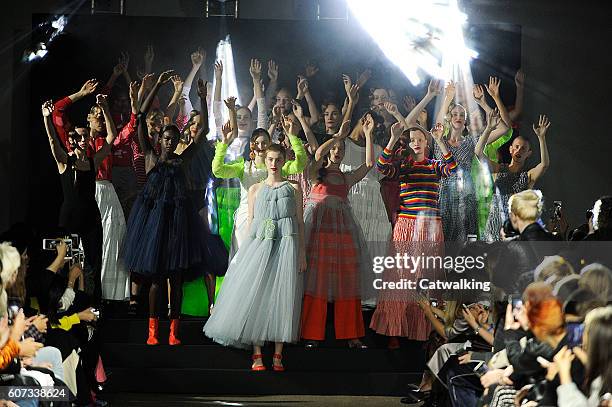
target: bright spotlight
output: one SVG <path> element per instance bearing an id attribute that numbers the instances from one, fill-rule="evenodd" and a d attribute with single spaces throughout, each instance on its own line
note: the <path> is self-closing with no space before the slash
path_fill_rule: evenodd
<path id="1" fill-rule="evenodd" d="M 238 89 L 234 64 L 231 40 L 229 35 L 223 40 L 219 41 L 216 51 L 216 60 L 222 61 L 223 67 L 221 97 L 223 101 L 230 96 L 233 96 L 237 98 L 236 103 L 241 105 Z M 223 122 L 229 121 L 229 115 L 223 103 L 222 112 Z M 215 128 L 214 117 L 214 103 L 210 113 L 211 123 L 210 121 L 211 129 Z M 211 132 L 209 138 L 214 139 L 221 136 L 214 133 L 216 132 Z M 213 79 L 213 93 L 216 83 L 216 78 Z"/>
<path id="2" fill-rule="evenodd" d="M 48 20 L 38 25 L 36 32 L 38 42 L 35 47 L 25 50 L 23 60 L 26 62 L 32 62 L 36 60 L 44 58 L 48 52 L 47 47 L 56 37 L 62 33 L 68 21 L 67 16 L 56 16 L 53 20 Z"/>
<path id="3" fill-rule="evenodd" d="M 464 44 L 463 27 L 468 17 L 458 9 L 457 0 L 379 0 L 374 7 L 370 0 L 347 0 L 348 5 L 356 18 L 385 54 L 406 76 L 416 87 L 427 75 L 446 80 L 457 79 L 455 70 L 469 68 L 469 62 L 479 54 Z"/>

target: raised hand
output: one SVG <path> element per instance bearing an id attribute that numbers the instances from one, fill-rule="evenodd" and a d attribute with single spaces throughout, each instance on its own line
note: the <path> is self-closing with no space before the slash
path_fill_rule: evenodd
<path id="1" fill-rule="evenodd" d="M 108 107 L 108 96 L 103 94 L 100 94 L 96 95 L 96 104 L 102 108 L 103 109 Z"/>
<path id="2" fill-rule="evenodd" d="M 277 123 L 281 120 L 282 114 L 282 109 L 280 106 L 276 105 L 275 105 L 272 110 L 273 121 Z"/>
<path id="3" fill-rule="evenodd" d="M 444 135 L 444 127 L 441 123 L 437 123 L 434 127 L 430 132 L 435 141 L 439 142 L 443 140 L 442 139 Z"/>
<path id="4" fill-rule="evenodd" d="M 399 114 L 399 112 L 396 104 L 395 104 L 391 102 L 385 102 L 383 106 L 391 115 Z"/>
<path id="5" fill-rule="evenodd" d="M 227 108 L 231 111 L 235 110 L 236 108 L 236 97 L 232 96 L 231 96 L 227 98 L 224 102 Z"/>
<path id="6" fill-rule="evenodd" d="M 138 98 L 138 93 L 140 85 L 139 84 L 137 81 L 134 81 L 130 83 L 129 88 L 129 96 L 131 100 L 136 101 Z"/>
<path id="7" fill-rule="evenodd" d="M 366 116 L 362 118 L 362 125 L 365 135 L 368 136 L 372 134 L 374 127 L 374 122 L 370 115 L 366 115 Z"/>
<path id="8" fill-rule="evenodd" d="M 223 69 L 223 64 L 221 60 L 219 60 L 215 62 L 214 69 L 214 73 L 216 78 L 220 78 L 222 77 Z"/>
<path id="9" fill-rule="evenodd" d="M 499 125 L 501 121 L 501 116 L 498 109 L 496 108 L 491 110 L 490 110 L 487 115 L 487 120 L 486 129 L 488 129 L 492 131 L 496 129 Z"/>
<path id="10" fill-rule="evenodd" d="M 544 138 L 550 125 L 551 124 L 546 115 L 540 115 L 539 118 L 538 125 L 537 128 L 534 123 L 533 125 L 533 130 L 537 137 L 540 139 Z"/>
<path id="11" fill-rule="evenodd" d="M 395 122 L 391 127 L 391 138 L 396 141 L 399 139 L 404 130 L 404 125 L 399 122 Z"/>
<path id="12" fill-rule="evenodd" d="M 292 110 L 294 114 L 298 119 L 302 119 L 304 117 L 303 114 L 303 110 L 300 104 L 298 103 L 294 100 L 292 100 Z"/>
<path id="13" fill-rule="evenodd" d="M 154 84 L 155 79 L 154 74 L 150 73 L 151 74 L 145 74 L 143 78 L 142 79 L 142 83 L 141 85 L 144 90 L 148 90 L 152 88 Z"/>
<path id="14" fill-rule="evenodd" d="M 277 81 L 278 77 L 278 67 L 275 61 L 274 60 L 270 60 L 269 62 L 268 60 L 268 69 L 267 73 L 270 80 L 270 81 L 274 82 Z"/>
<path id="15" fill-rule="evenodd" d="M 455 82 L 451 80 L 446 84 L 445 91 L 445 95 L 446 99 L 451 100 L 453 100 L 455 96 L 456 92 L 456 86 Z"/>
<path id="16" fill-rule="evenodd" d="M 149 66 L 149 68 L 152 64 L 155 56 L 154 49 L 153 45 L 148 45 L 145 52 L 144 57 L 145 64 Z"/>
<path id="17" fill-rule="evenodd" d="M 308 81 L 305 77 L 301 76 L 298 76 L 297 83 L 298 96 L 299 95 L 304 95 L 309 91 L 308 86 Z"/>
<path id="18" fill-rule="evenodd" d="M 256 59 L 251 59 L 250 67 L 249 71 L 254 81 L 260 81 L 261 77 L 262 67 L 260 61 Z"/>
<path id="19" fill-rule="evenodd" d="M 208 86 L 208 82 L 205 81 L 200 78 L 197 83 L 197 92 L 200 98 L 204 100 L 206 99 L 208 91 L 207 84 Z"/>
<path id="20" fill-rule="evenodd" d="M 473 87 L 473 98 L 480 102 L 481 101 L 484 99 L 484 90 L 481 84 L 474 84 Z"/>
<path id="21" fill-rule="evenodd" d="M 53 112 L 55 107 L 52 101 L 50 100 L 45 102 L 44 102 L 42 106 L 42 111 L 43 117 L 47 117 L 51 116 Z"/>
<path id="22" fill-rule="evenodd" d="M 98 85 L 98 83 L 96 79 L 90 79 L 85 82 L 82 86 L 79 92 L 80 92 L 82 96 L 86 96 L 91 94 L 94 93 Z"/>
<path id="23" fill-rule="evenodd" d="M 430 96 L 437 96 L 441 93 L 442 89 L 442 82 L 439 80 L 435 79 L 431 79 L 428 86 L 427 94 Z"/>
<path id="24" fill-rule="evenodd" d="M 286 115 L 282 115 L 282 123 L 283 131 L 284 129 L 286 135 L 296 135 L 298 134 L 300 129 L 298 121 L 290 116 Z"/>
<path id="25" fill-rule="evenodd" d="M 516 72 L 515 77 L 515 83 L 517 88 L 521 88 L 524 87 L 525 75 L 521 68 Z"/>
<path id="26" fill-rule="evenodd" d="M 306 78 L 310 78 L 314 76 L 318 73 L 319 69 L 314 61 L 308 60 L 305 67 L 305 72 Z"/>
<path id="27" fill-rule="evenodd" d="M 230 121 L 227 121 L 222 127 L 222 142 L 225 144 L 229 145 L 231 144 L 233 140 L 232 127 Z"/>
<path id="28" fill-rule="evenodd" d="M 184 83 L 182 79 L 179 75 L 173 75 L 170 79 L 172 82 L 176 93 L 181 93 L 183 89 Z"/>
<path id="29" fill-rule="evenodd" d="M 161 73 L 158 78 L 158 83 L 161 84 L 168 82 L 175 73 L 173 70 L 168 70 Z"/>
<path id="30" fill-rule="evenodd" d="M 191 54 L 190 58 L 193 66 L 199 67 L 203 64 L 206 57 L 206 53 L 202 48 L 198 48 L 196 51 Z"/>
<path id="31" fill-rule="evenodd" d="M 500 82 L 499 78 L 493 77 L 492 76 L 489 78 L 489 82 L 486 86 L 487 91 L 490 95 L 490 96 L 494 98 L 499 97 L 499 90 Z"/>
<path id="32" fill-rule="evenodd" d="M 372 75 L 372 71 L 370 69 L 366 69 L 360 74 L 357 81 L 357 86 L 358 84 L 359 88 L 363 88 L 363 87 L 368 80 L 369 80 Z"/>

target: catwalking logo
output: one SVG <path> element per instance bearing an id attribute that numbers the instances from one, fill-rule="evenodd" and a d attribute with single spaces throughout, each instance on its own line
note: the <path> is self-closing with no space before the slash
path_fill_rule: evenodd
<path id="1" fill-rule="evenodd" d="M 398 253 L 394 256 L 377 256 L 373 258 L 373 269 L 374 273 L 380 274 L 386 269 L 403 269 L 407 270 L 411 273 L 415 273 L 418 269 L 441 269 L 452 270 L 457 273 L 462 273 L 468 270 L 483 270 L 485 267 L 485 262 L 486 254 L 479 256 L 437 256 L 426 255 L 423 253 L 419 256 L 413 256 L 406 253 L 402 254 Z"/>

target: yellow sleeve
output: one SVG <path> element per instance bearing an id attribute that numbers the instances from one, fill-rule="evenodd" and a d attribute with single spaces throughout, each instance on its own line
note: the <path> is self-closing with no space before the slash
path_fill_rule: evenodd
<path id="1" fill-rule="evenodd" d="M 73 326 L 80 323 L 80 319 L 76 313 L 69 316 L 66 316 L 59 319 L 59 324 L 52 324 L 53 329 L 54 328 L 59 328 L 67 331 L 71 329 Z"/>
<path id="2" fill-rule="evenodd" d="M 219 141 L 215 147 L 215 154 L 212 163 L 212 171 L 215 177 L 227 179 L 228 178 L 242 178 L 244 171 L 244 160 L 242 157 L 230 163 L 225 163 L 224 160 L 228 147 L 228 145 Z"/>
<path id="3" fill-rule="evenodd" d="M 297 136 L 293 135 L 289 135 L 289 139 L 292 147 L 295 154 L 295 159 L 290 161 L 286 162 L 282 169 L 282 175 L 285 176 L 293 174 L 298 174 L 303 172 L 308 160 L 308 157 L 306 151 L 302 142 Z"/>

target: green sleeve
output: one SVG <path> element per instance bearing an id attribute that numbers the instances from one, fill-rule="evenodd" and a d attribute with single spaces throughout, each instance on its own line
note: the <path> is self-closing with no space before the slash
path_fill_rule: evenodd
<path id="1" fill-rule="evenodd" d="M 282 169 L 282 175 L 285 176 L 293 174 L 298 174 L 303 172 L 308 160 L 307 154 L 303 144 L 299 137 L 293 135 L 289 135 L 289 139 L 292 147 L 295 154 L 295 159 L 290 161 L 286 162 Z"/>
<path id="2" fill-rule="evenodd" d="M 70 330 L 73 326 L 80 323 L 80 318 L 79 320 L 78 314 L 71 314 L 73 315 L 63 317 L 59 319 L 59 324 L 55 324 L 51 327 L 58 328 L 59 328 L 66 331 Z"/>
<path id="3" fill-rule="evenodd" d="M 497 150 L 511 138 L 513 134 L 513 129 L 511 128 L 503 135 L 498 139 L 491 143 L 485 146 L 484 154 L 492 161 L 497 163 L 498 160 L 497 155 Z"/>
<path id="4" fill-rule="evenodd" d="M 224 162 L 225 155 L 228 149 L 228 145 L 219 141 L 215 147 L 215 154 L 212 163 L 212 171 L 215 177 L 227 179 L 228 178 L 242 178 L 244 171 L 244 159 L 241 157 L 238 159 L 229 163 Z"/>

